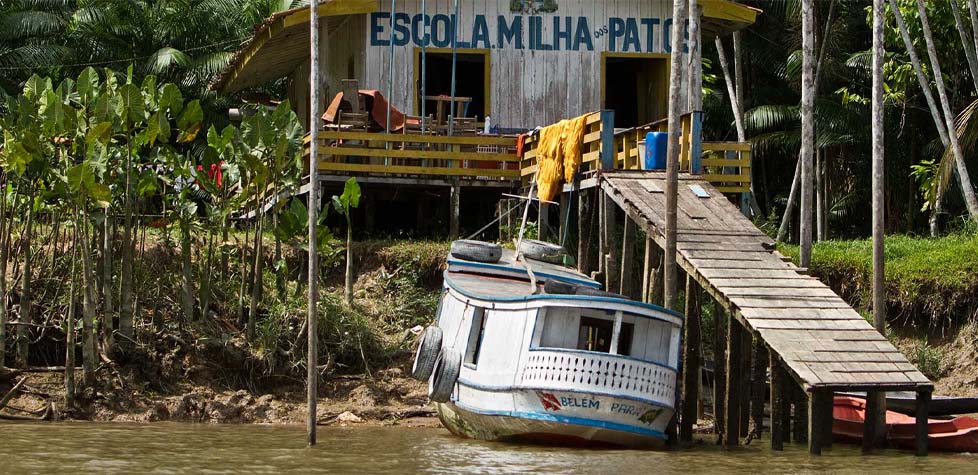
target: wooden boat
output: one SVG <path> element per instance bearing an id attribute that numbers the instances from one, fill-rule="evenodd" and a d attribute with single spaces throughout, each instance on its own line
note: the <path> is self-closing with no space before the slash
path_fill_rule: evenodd
<path id="1" fill-rule="evenodd" d="M 978 452 L 978 419 L 967 417 L 958 417 L 948 420 L 928 419 L 928 446 L 933 450 L 955 452 Z M 856 443 L 861 442 L 865 419 L 865 400 L 848 396 L 836 396 L 834 400 L 834 412 L 833 435 L 835 440 Z M 892 411 L 886 411 L 887 438 L 889 446 L 905 449 L 913 449 L 915 445 L 915 418 L 910 416 Z"/>
<path id="2" fill-rule="evenodd" d="M 429 391 L 443 425 L 456 435 L 487 440 L 518 440 L 544 443 L 655 447 L 665 441 L 665 429 L 674 412 L 683 315 L 597 290 L 601 286 L 586 276 L 561 266 L 534 261 L 516 262 L 513 251 L 502 250 L 499 262 L 475 262 L 450 255 L 436 325 L 426 331 L 416 357 L 415 375 L 424 377 L 437 339 L 439 354 L 429 377 Z M 562 293 L 546 293 L 544 289 L 562 288 Z"/>
<path id="3" fill-rule="evenodd" d="M 929 409 L 929 414 L 933 416 L 948 416 L 978 413 L 978 397 L 967 397 L 933 396 Z M 916 394 L 912 392 L 886 392 L 887 409 L 907 415 L 914 415 L 916 411 Z M 865 399 L 865 392 L 849 392 L 837 394 Z"/>

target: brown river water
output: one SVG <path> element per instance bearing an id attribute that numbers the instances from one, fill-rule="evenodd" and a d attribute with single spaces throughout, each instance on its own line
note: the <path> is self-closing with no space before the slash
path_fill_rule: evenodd
<path id="1" fill-rule="evenodd" d="M 559 448 L 483 442 L 456 438 L 443 429 L 390 427 L 366 428 L 327 427 L 319 429 L 320 443 L 315 449 L 304 447 L 304 429 L 296 426 L 208 425 L 170 424 L 134 425 L 74 423 L 50 424 L 22 424 L 0 423 L 0 474 L 38 473 L 55 474 L 94 473 L 359 473 L 518 473 L 522 472 L 642 474 L 811 473 L 943 473 L 960 475 L 978 473 L 978 455 L 933 454 L 922 459 L 899 451 L 885 451 L 878 455 L 862 456 L 858 448 L 836 445 L 819 457 L 809 456 L 803 446 L 789 446 L 783 453 L 773 453 L 764 439 L 747 448 L 725 451 L 707 443 L 690 449 L 657 452 Z"/>

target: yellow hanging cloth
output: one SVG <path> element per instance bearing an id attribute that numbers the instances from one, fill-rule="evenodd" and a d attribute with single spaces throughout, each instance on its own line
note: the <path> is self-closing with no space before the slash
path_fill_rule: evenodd
<path id="1" fill-rule="evenodd" d="M 538 170 L 536 179 L 537 185 L 537 197 L 542 200 L 551 201 L 556 197 L 563 183 L 569 183 L 573 181 L 582 161 L 582 148 L 587 116 L 581 116 L 575 119 L 564 120 L 541 130 L 539 142 L 537 148 Z"/>

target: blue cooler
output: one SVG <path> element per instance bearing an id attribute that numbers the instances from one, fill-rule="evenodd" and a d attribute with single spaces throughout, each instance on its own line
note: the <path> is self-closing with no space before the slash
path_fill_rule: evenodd
<path id="1" fill-rule="evenodd" d="M 668 134 L 667 132 L 650 132 L 646 135 L 645 142 L 645 148 L 644 159 L 641 164 L 644 170 L 662 170 L 666 169 Z"/>

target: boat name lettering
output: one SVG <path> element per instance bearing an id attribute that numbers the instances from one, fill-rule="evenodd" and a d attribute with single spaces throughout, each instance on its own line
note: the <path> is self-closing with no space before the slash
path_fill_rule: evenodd
<path id="1" fill-rule="evenodd" d="M 640 416 L 642 413 L 641 409 L 635 405 L 615 402 L 611 406 L 611 412 L 623 414 L 636 416 Z"/>
<path id="2" fill-rule="evenodd" d="M 594 409 L 596 410 L 600 408 L 600 400 L 587 398 L 567 397 L 560 397 L 561 406 L 566 407 L 573 407 L 589 409 Z"/>

